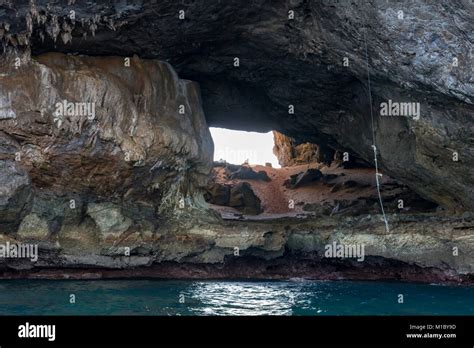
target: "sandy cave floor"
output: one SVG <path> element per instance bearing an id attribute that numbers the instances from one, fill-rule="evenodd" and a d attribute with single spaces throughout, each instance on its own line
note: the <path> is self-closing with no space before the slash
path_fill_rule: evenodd
<path id="1" fill-rule="evenodd" d="M 226 206 L 220 206 L 211 204 L 211 208 L 219 212 L 224 219 L 243 218 L 253 220 L 271 219 L 289 217 L 298 217 L 303 218 L 315 215 L 313 211 L 306 211 L 302 208 L 307 204 L 336 206 L 338 202 L 343 201 L 348 205 L 359 200 L 366 199 L 370 202 L 378 198 L 375 177 L 375 170 L 371 168 L 365 168 L 345 169 L 340 166 L 334 166 L 329 167 L 315 163 L 313 164 L 279 168 L 275 168 L 258 165 L 250 165 L 255 172 L 265 171 L 271 180 L 267 182 L 262 180 L 248 179 L 229 179 L 223 166 L 213 168 L 214 180 L 218 184 L 235 185 L 240 182 L 248 182 L 261 201 L 263 212 L 253 216 L 249 215 L 243 216 L 237 209 Z M 332 174 L 338 176 L 328 182 L 322 180 L 293 189 L 285 187 L 284 182 L 292 175 L 305 171 L 310 168 L 318 169 L 325 175 Z M 392 197 L 409 189 L 398 183 L 387 175 L 382 175 L 381 180 L 382 196 L 388 198 L 392 207 L 387 208 L 396 208 L 396 199 L 394 203 Z M 357 183 L 354 187 L 345 187 L 346 182 Z M 372 204 L 369 208 L 375 212 L 380 208 Z M 332 189 L 335 185 L 343 186 L 337 190 Z M 294 207 L 290 209 L 290 203 L 293 199 Z"/>

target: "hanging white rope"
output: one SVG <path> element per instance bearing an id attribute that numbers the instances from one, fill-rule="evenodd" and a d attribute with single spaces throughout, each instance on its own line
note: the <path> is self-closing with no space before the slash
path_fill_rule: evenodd
<path id="1" fill-rule="evenodd" d="M 368 85 L 369 105 L 371 119 L 372 137 L 372 146 L 374 154 L 375 172 L 377 191 L 380 205 L 383 217 L 385 224 L 386 232 L 390 233 L 388 221 L 385 212 L 381 193 L 380 186 L 380 182 L 379 178 L 383 176 L 379 172 L 378 168 L 377 153 L 377 149 L 375 139 L 375 132 L 373 112 L 372 105 L 372 98 L 371 87 L 370 74 L 368 54 L 367 35 L 367 26 L 364 31 L 365 51 L 366 64 L 367 72 Z"/>

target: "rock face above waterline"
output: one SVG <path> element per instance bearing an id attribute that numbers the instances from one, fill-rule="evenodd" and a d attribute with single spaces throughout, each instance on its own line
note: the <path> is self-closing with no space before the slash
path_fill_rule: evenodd
<path id="1" fill-rule="evenodd" d="M 2 152 L 2 165 L 7 169 L 1 173 L 6 188 L 2 203 L 6 206 L 16 199 L 19 204 L 27 204 L 18 196 L 25 195 L 21 189 L 30 182 L 37 194 L 32 200 L 33 209 L 65 210 L 57 205 L 71 206 L 71 211 L 86 209 L 89 215 L 100 219 L 91 204 L 117 201 L 122 204 L 127 201 L 141 200 L 143 204 L 159 210 L 172 209 L 182 200 L 193 205 L 196 190 L 205 184 L 210 169 L 213 145 L 202 111 L 198 86 L 193 82 L 179 79 L 174 70 L 166 63 L 133 58 L 129 66 L 119 57 L 98 58 L 76 57 L 59 54 L 48 54 L 34 59 L 16 70 L 7 57 L 1 63 L 0 93 L 6 98 L 15 116 L 1 121 L 0 145 Z M 51 201 L 52 206 L 44 207 L 37 200 Z M 102 211 L 114 209 L 106 207 Z"/>
<path id="2" fill-rule="evenodd" d="M 0 277 L 10 278 L 90 279 L 126 277 L 148 277 L 178 279 L 188 278 L 241 279 L 280 279 L 299 278 L 336 280 L 341 279 L 363 279 L 367 280 L 390 279 L 423 282 L 442 282 L 472 284 L 472 278 L 474 261 L 472 232 L 473 216 L 453 218 L 409 215 L 391 218 L 392 233 L 386 235 L 380 215 L 361 217 L 328 217 L 299 221 L 295 219 L 282 219 L 274 221 L 229 221 L 214 223 L 182 222 L 180 227 L 134 232 L 104 239 L 91 221 L 71 230 L 69 225 L 55 237 L 50 237 L 41 244 L 38 262 L 33 263 L 25 259 L 1 260 Z M 325 257 L 327 245 L 365 245 L 363 260 Z M 10 243 L 21 242 L 21 238 L 9 239 Z M 454 247 L 460 252 L 453 256 Z"/>
<path id="3" fill-rule="evenodd" d="M 212 163 L 213 144 L 202 110 L 198 85 L 190 81 L 180 79 L 170 65 L 162 62 L 132 58 L 129 63 L 118 57 L 96 58 L 67 56 L 62 54 L 50 54 L 37 57 L 16 70 L 8 54 L 4 56 L 0 70 L 0 93 L 8 102 L 12 117 L 0 121 L 1 172 L 2 188 L 0 204 L 2 236 L 22 241 L 41 242 L 47 248 L 57 248 L 66 252 L 70 249 L 87 254 L 101 251 L 101 242 L 113 244 L 128 235 L 135 233 L 142 235 L 153 234 L 159 224 L 159 217 L 166 220 L 181 204 L 191 211 L 202 206 L 200 190 L 206 183 Z"/>
<path id="4" fill-rule="evenodd" d="M 473 226 L 469 211 L 474 209 L 474 120 L 473 47 L 474 5 L 468 1 L 374 1 L 360 2 L 257 0 L 251 4 L 235 1 L 148 2 L 137 0 L 116 3 L 111 1 L 22 1 L 0 2 L 0 38 L 5 48 L 0 67 L 0 238 L 40 242 L 44 257 L 35 265 L 18 265 L 1 259 L 3 269 L 58 267 L 97 267 L 109 268 L 160 265 L 167 262 L 201 265 L 221 264 L 239 257 L 280 262 L 309 253 L 317 266 L 328 265 L 319 259 L 322 246 L 337 237 L 371 245 L 367 255 L 383 259 L 382 264 L 393 266 L 392 260 L 427 270 L 433 268 L 439 279 L 471 279 L 473 259 Z M 202 193 L 212 166 L 212 142 L 208 130 L 209 125 L 252 130 L 276 130 L 285 135 L 276 138 L 284 165 L 299 164 L 309 160 L 329 164 L 346 152 L 352 163 L 373 164 L 372 134 L 374 130 L 381 170 L 425 198 L 459 214 L 412 216 L 413 222 L 383 234 L 379 215 L 370 215 L 366 223 L 348 224 L 334 216 L 325 238 L 321 239 L 319 221 L 301 224 L 290 219 L 261 229 L 253 223 L 241 222 L 229 227 L 205 204 Z M 418 115 L 380 116 L 380 105 L 394 102 L 413 103 L 420 107 Z M 369 107 L 367 63 L 370 69 L 374 119 L 373 130 Z"/>

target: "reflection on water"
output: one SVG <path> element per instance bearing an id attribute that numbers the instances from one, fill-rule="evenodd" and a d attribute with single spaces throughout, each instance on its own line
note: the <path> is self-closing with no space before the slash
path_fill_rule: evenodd
<path id="1" fill-rule="evenodd" d="M 312 281 L 284 281 L 280 282 L 260 281 L 168 281 L 146 280 L 86 281 L 47 281 L 16 280 L 12 281 L 0 281 L 0 315 L 203 315 L 474 315 L 474 287 L 460 287 L 390 282 Z M 398 304 L 398 294 L 404 294 L 404 304 Z M 72 305 L 69 301 L 71 293 L 75 295 L 76 303 Z"/>
<path id="2" fill-rule="evenodd" d="M 192 309 L 193 313 L 200 315 L 292 315 L 292 307 L 297 303 L 301 304 L 305 301 L 304 296 L 293 289 L 286 287 L 279 287 L 271 286 L 267 283 L 221 283 L 202 282 L 194 283 L 189 289 L 188 296 L 199 302 L 201 306 Z"/>

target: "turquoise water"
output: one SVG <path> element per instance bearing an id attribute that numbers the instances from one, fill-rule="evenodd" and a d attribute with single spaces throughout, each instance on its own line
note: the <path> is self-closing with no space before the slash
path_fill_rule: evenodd
<path id="1" fill-rule="evenodd" d="M 474 287 L 459 287 L 393 282 L 312 281 L 173 281 L 139 280 L 73 281 L 14 280 L 12 281 L 0 281 L 0 315 L 474 315 Z M 398 303 L 399 294 L 404 294 L 404 304 Z M 75 295 L 76 304 L 70 304 L 71 294 Z"/>

